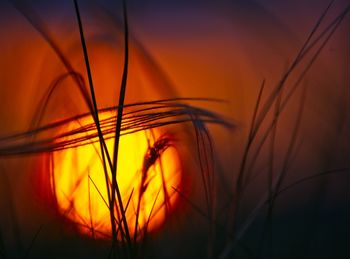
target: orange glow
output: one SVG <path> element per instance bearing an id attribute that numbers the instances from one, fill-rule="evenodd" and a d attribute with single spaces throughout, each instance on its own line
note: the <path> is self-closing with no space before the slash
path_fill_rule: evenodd
<path id="1" fill-rule="evenodd" d="M 140 198 L 140 211 L 138 219 L 138 239 L 145 231 L 150 232 L 155 230 L 163 224 L 169 212 L 171 212 L 178 201 L 178 194 L 173 188 L 179 188 L 181 180 L 181 166 L 179 155 L 175 147 L 171 144 L 161 152 L 159 156 L 148 170 L 141 170 L 144 166 L 144 161 L 152 148 L 156 146 L 157 141 L 165 135 L 159 129 L 145 130 L 121 136 L 119 147 L 117 180 L 125 209 L 129 231 L 131 236 L 135 235 L 136 213 Z M 62 215 L 77 225 L 79 232 L 97 238 L 109 238 L 111 234 L 111 226 L 105 175 L 100 150 L 100 145 L 97 138 L 92 138 L 91 143 L 53 153 L 54 172 L 51 180 L 56 198 L 59 211 Z M 90 116 L 70 123 L 64 130 L 64 132 L 94 123 Z M 97 131 L 94 127 L 81 133 L 66 138 L 65 140 L 82 137 Z M 114 139 L 109 137 L 106 142 L 111 158 L 113 154 Z M 145 191 L 141 194 L 142 171 L 148 175 L 143 182 Z M 106 112 L 99 115 L 102 120 L 114 115 Z M 111 177 L 109 168 L 107 164 L 109 181 Z"/>

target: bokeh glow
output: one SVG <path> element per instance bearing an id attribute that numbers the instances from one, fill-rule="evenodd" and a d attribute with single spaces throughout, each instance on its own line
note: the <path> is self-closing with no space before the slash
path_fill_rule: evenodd
<path id="1" fill-rule="evenodd" d="M 157 128 L 152 130 L 144 130 L 134 133 L 120 136 L 118 159 L 117 180 L 123 202 L 129 231 L 131 236 L 135 235 L 136 213 L 140 198 L 140 211 L 138 219 L 138 237 L 147 232 L 152 232 L 161 226 L 178 201 L 179 195 L 175 190 L 180 188 L 181 178 L 181 165 L 179 155 L 174 145 L 170 145 L 160 153 L 147 171 L 143 170 L 146 158 L 159 139 L 165 134 Z M 79 232 L 96 238 L 110 238 L 111 232 L 110 213 L 108 207 L 108 199 L 105 176 L 99 143 L 95 137 L 87 144 L 55 152 L 53 156 L 53 172 L 51 181 L 56 198 L 59 211 L 62 215 L 74 223 L 78 228 Z M 84 118 L 70 123 L 63 131 L 73 130 L 85 125 L 94 125 L 91 117 Z M 110 138 L 105 141 L 111 158 L 113 154 L 114 139 Z M 68 139 L 83 137 L 93 132 L 94 128 L 66 138 Z M 101 113 L 100 120 L 111 117 L 111 113 Z M 111 182 L 111 174 L 107 164 L 109 181 Z M 142 183 L 142 171 L 147 174 Z M 141 195 L 141 185 L 145 187 Z"/>

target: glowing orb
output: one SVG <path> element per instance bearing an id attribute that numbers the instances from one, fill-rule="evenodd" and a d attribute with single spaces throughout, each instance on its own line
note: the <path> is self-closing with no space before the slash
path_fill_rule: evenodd
<path id="1" fill-rule="evenodd" d="M 159 128 L 151 130 L 144 130 L 129 134 L 120 137 L 117 172 L 117 181 L 123 201 L 126 219 L 131 237 L 137 233 L 138 238 L 146 232 L 154 231 L 161 226 L 178 201 L 179 195 L 174 188 L 179 189 L 181 181 L 181 165 L 179 155 L 170 137 L 163 134 Z M 59 211 L 63 216 L 76 224 L 80 233 L 89 235 L 98 238 L 111 238 L 111 228 L 110 215 L 105 173 L 102 160 L 100 144 L 96 135 L 92 139 L 86 140 L 81 145 L 55 152 L 53 156 L 53 171 L 51 180 Z M 64 133 L 81 128 L 85 129 L 76 134 L 65 137 L 65 141 L 82 138 L 97 132 L 91 117 L 86 117 L 72 122 L 64 129 Z M 113 156 L 114 139 L 106 137 L 106 145 L 110 156 Z M 108 117 L 112 123 L 115 119 L 111 113 L 101 113 L 100 118 L 108 126 Z M 108 181 L 111 186 L 111 175 L 109 166 L 107 161 L 107 169 Z M 120 213 L 119 208 L 117 205 L 115 209 L 116 222 Z M 119 230 L 118 236 L 120 240 L 121 235 Z M 134 230 L 137 224 L 137 231 Z"/>

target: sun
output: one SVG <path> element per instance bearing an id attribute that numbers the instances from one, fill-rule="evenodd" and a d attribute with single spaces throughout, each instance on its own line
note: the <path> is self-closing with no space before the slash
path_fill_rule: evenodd
<path id="1" fill-rule="evenodd" d="M 146 233 L 159 229 L 173 210 L 179 200 L 179 193 L 182 171 L 180 157 L 173 138 L 161 129 L 147 129 L 123 135 L 120 138 L 118 158 L 117 180 L 123 202 L 124 209 L 130 235 L 138 239 Z M 112 233 L 110 218 L 107 184 L 111 185 L 111 175 L 108 164 L 106 172 L 104 169 L 100 146 L 93 121 L 90 115 L 71 122 L 64 127 L 63 132 L 75 133 L 63 138 L 68 142 L 74 139 L 85 139 L 81 144 L 69 148 L 54 152 L 52 156 L 51 186 L 56 200 L 59 213 L 77 226 L 78 231 L 82 234 L 97 238 L 110 238 Z M 104 112 L 99 115 L 103 125 L 110 125 L 115 117 L 115 113 L 109 112 Z M 113 154 L 114 139 L 106 133 L 105 141 L 109 154 Z M 121 211 L 115 209 L 116 221 Z M 118 238 L 122 236 L 119 231 Z"/>

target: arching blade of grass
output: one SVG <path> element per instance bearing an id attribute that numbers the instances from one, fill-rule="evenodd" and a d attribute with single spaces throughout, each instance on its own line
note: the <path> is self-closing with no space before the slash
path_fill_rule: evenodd
<path id="1" fill-rule="evenodd" d="M 94 87 L 93 82 L 89 59 L 82 23 L 78 4 L 76 0 L 74 0 L 74 4 L 79 28 L 79 32 L 84 56 L 85 64 L 88 77 L 89 84 L 91 97 L 93 106 L 93 115 L 97 130 L 99 139 L 101 152 L 102 156 L 105 179 L 106 183 L 107 195 L 109 201 L 109 205 L 110 211 L 113 211 L 113 214 L 111 214 L 111 223 L 115 231 L 114 206 L 114 202 L 111 198 L 110 187 L 108 181 L 108 173 L 105 158 L 105 152 L 110 162 L 108 149 L 105 145 L 104 137 L 101 130 L 98 111 L 97 102 L 95 95 Z"/>
<path id="2" fill-rule="evenodd" d="M 105 158 L 105 151 L 108 157 L 108 151 L 104 143 L 104 138 L 101 130 L 97 103 L 94 87 L 92 75 L 87 48 L 81 19 L 78 5 L 77 0 L 74 0 L 74 4 L 79 28 L 79 31 L 84 58 L 87 73 L 92 103 L 93 107 L 92 112 L 95 124 L 98 132 L 99 140 L 101 144 L 100 146 L 103 161 L 104 173 L 105 171 L 106 184 L 108 193 L 108 197 L 110 200 L 109 185 L 107 179 L 108 179 Z"/>
<path id="3" fill-rule="evenodd" d="M 30 257 L 30 253 L 32 250 L 35 244 L 35 242 L 37 239 L 43 227 L 43 225 L 40 225 L 40 226 L 33 237 L 30 244 L 25 253 L 25 254 L 24 258 L 28 258 Z"/>
<path id="4" fill-rule="evenodd" d="M 79 27 L 79 29 L 87 72 L 89 80 L 90 92 L 92 100 L 91 100 L 84 83 L 75 71 L 73 67 L 69 61 L 65 56 L 57 44 L 50 35 L 48 31 L 44 26 L 44 24 L 39 17 L 27 4 L 22 1 L 13 0 L 12 2 L 13 4 L 33 26 L 41 35 L 54 51 L 63 64 L 67 70 L 69 75 L 72 75 L 73 79 L 78 87 L 90 111 L 93 116 L 97 129 L 101 145 L 101 151 L 104 162 L 104 166 L 105 176 L 107 180 L 107 173 L 105 158 L 105 150 L 110 164 L 111 165 L 110 159 L 108 153 L 99 124 L 97 104 L 95 96 L 91 73 L 90 68 L 84 36 L 82 25 L 79 12 L 79 9 L 76 1 L 74 1 Z M 49 92 L 47 98 L 51 97 L 51 94 L 55 87 L 55 84 Z M 107 189 L 109 192 L 109 186 L 106 180 Z"/>
<path id="5" fill-rule="evenodd" d="M 226 250 L 221 254 L 219 258 L 227 258 L 228 254 L 235 248 L 238 242 L 243 236 L 247 230 L 251 225 L 254 221 L 257 215 L 264 206 L 269 205 L 270 200 L 268 192 L 262 198 L 257 204 L 252 212 L 248 216 L 237 233 L 236 232 L 234 242 L 230 242 L 230 246 L 226 246 Z M 350 173 L 350 168 L 342 168 L 338 169 L 329 170 L 319 173 L 313 174 L 310 176 L 302 178 L 282 188 L 276 193 L 274 193 L 273 199 L 277 199 L 280 195 L 297 186 L 300 184 L 305 183 L 309 181 L 315 180 L 318 178 L 331 175 L 337 173 Z M 274 182 L 277 183 L 277 181 Z"/>
<path id="6" fill-rule="evenodd" d="M 306 54 L 315 49 L 315 52 L 306 64 L 306 66 L 302 71 L 286 96 L 282 101 L 279 110 L 275 115 L 275 117 L 272 122 L 268 125 L 267 129 L 263 134 L 262 140 L 257 144 L 258 146 L 251 162 L 251 167 L 254 166 L 257 157 L 268 136 L 272 133 L 275 126 L 281 113 L 287 104 L 293 94 L 305 76 L 319 56 L 324 48 L 332 37 L 350 10 L 350 5 L 343 9 L 329 25 L 328 25 L 314 41 L 312 36 L 317 32 L 322 21 L 329 10 L 333 2 L 331 2 L 313 28 L 310 34 L 302 48 L 297 55 L 294 61 L 288 70 L 282 77 L 279 83 L 267 99 L 260 112 L 257 117 L 256 128 L 248 136 L 254 138 L 260 129 L 260 127 L 264 121 L 274 101 L 279 95 L 280 92 L 286 87 L 286 83 L 291 73 L 293 73 L 297 66 L 303 62 L 306 57 Z M 233 240 L 227 244 L 221 254 L 221 258 L 225 258 L 229 255 L 236 243 L 236 239 L 246 231 L 246 226 L 249 226 L 254 219 L 253 217 L 248 217 L 247 221 L 242 226 L 235 235 Z M 246 171 L 241 169 L 239 172 L 236 185 L 236 196 L 231 201 L 237 205 L 232 204 L 230 205 L 235 207 L 235 214 L 231 215 L 232 216 L 236 215 L 239 208 L 239 200 L 240 194 L 243 189 L 243 181 Z M 256 215 L 256 213 L 264 202 L 262 201 L 256 206 L 251 215 Z M 290 159 L 291 152 L 290 149 L 287 153 L 286 161 Z M 294 150 L 294 145 L 292 144 L 289 146 Z M 285 173 L 285 167 L 282 171 L 283 176 Z M 236 220 L 236 217 L 232 217 L 231 220 Z M 277 180 L 275 187 L 279 185 Z M 245 158 L 249 152 L 249 149 L 246 153 Z M 321 46 L 316 47 L 317 43 Z M 243 164 L 247 164 L 246 160 Z M 249 182 L 248 178 L 245 182 Z M 293 131 L 298 133 L 298 130 Z"/>
<path id="7" fill-rule="evenodd" d="M 279 117 L 279 111 L 283 94 L 283 88 L 276 99 L 275 104 L 275 109 L 274 118 L 276 121 L 272 129 L 270 143 L 269 160 L 267 182 L 267 186 L 269 197 L 272 197 L 274 189 L 273 182 L 274 177 L 276 173 L 275 170 L 275 148 L 277 136 L 278 123 Z M 266 241 L 268 244 L 268 255 L 271 256 L 273 255 L 272 236 L 272 214 L 273 202 L 270 202 L 268 206 L 268 210 L 264 225 L 263 230 L 262 236 L 260 244 L 260 253 L 263 249 Z"/>
<path id="8" fill-rule="evenodd" d="M 284 187 L 279 190 L 274 195 L 273 199 L 275 199 L 279 197 L 280 195 L 293 188 L 299 185 L 300 184 L 305 183 L 310 181 L 315 180 L 321 177 L 329 176 L 334 174 L 343 173 L 350 173 L 350 168 L 338 168 L 340 169 L 336 169 L 328 170 L 323 172 L 317 173 L 311 175 L 300 179 L 295 181 L 296 182 L 291 183 Z"/>
<path id="9" fill-rule="evenodd" d="M 92 123 L 78 127 L 68 131 L 57 133 L 57 129 L 83 117 L 79 115 L 71 118 L 47 125 L 34 130 L 0 138 L 0 155 L 5 156 L 34 153 L 57 151 L 69 148 L 78 147 L 84 145 L 95 143 L 99 141 L 98 134 L 96 131 L 96 125 Z M 188 105 L 178 103 L 163 106 L 163 107 L 147 108 L 129 112 L 124 117 L 121 135 L 129 134 L 143 130 L 170 125 L 182 124 L 188 122 L 194 122 L 194 116 L 203 123 L 212 123 L 221 125 L 231 129 L 235 126 L 227 122 L 222 118 L 214 113 Z M 100 122 L 101 128 L 105 140 L 110 139 L 114 137 L 115 128 L 114 119 L 114 115 Z M 28 142 L 27 136 L 38 135 L 42 133 L 47 133 L 43 138 L 32 139 Z M 115 108 L 109 108 L 102 111 L 115 110 Z M 53 136 L 47 137 L 48 134 Z"/>
<path id="10" fill-rule="evenodd" d="M 278 117 L 283 112 L 291 98 L 300 85 L 302 81 L 323 50 L 338 28 L 350 10 L 350 4 L 331 22 L 329 24 L 322 32 L 306 49 L 307 53 L 313 49 L 310 47 L 315 47 L 318 42 L 320 45 L 305 67 L 296 80 L 287 92 L 284 99 L 282 101 L 281 106 Z M 267 138 L 271 132 L 271 130 L 276 122 L 274 119 L 268 126 L 261 138 L 260 142 L 256 144 L 256 148 L 254 153 L 253 153 L 250 165 L 247 169 L 247 176 L 249 177 L 251 171 L 254 165 Z M 249 178 L 246 178 L 245 184 L 249 183 Z M 320 42 L 323 38 L 323 40 L 320 44 Z"/>
<path id="11" fill-rule="evenodd" d="M 122 78 L 119 95 L 119 100 L 118 104 L 115 134 L 114 144 L 112 166 L 111 168 L 112 180 L 111 207 L 110 210 L 112 225 L 112 229 L 113 241 L 115 242 L 117 238 L 116 227 L 114 223 L 114 208 L 115 196 L 117 193 L 117 198 L 122 215 L 122 220 L 126 237 L 126 239 L 130 255 L 132 258 L 134 253 L 132 250 L 131 236 L 130 235 L 122 200 L 117 181 L 117 163 L 118 157 L 119 143 L 122 121 L 124 105 L 126 91 L 128 71 L 129 52 L 128 31 L 128 22 L 126 1 L 124 0 L 122 2 L 123 6 L 124 38 L 124 64 Z"/>
<path id="12" fill-rule="evenodd" d="M 92 106 L 89 94 L 84 83 L 79 75 L 73 67 L 69 60 L 64 54 L 59 45 L 54 39 L 47 28 L 45 27 L 44 23 L 40 17 L 25 1 L 17 0 L 9 0 L 13 5 L 27 20 L 37 31 L 48 44 L 57 56 L 64 66 L 68 74 L 72 76 L 72 78 L 76 84 L 75 84 L 78 88 L 86 104 L 93 114 L 93 106 Z"/>
<path id="13" fill-rule="evenodd" d="M 244 153 L 239 171 L 235 188 L 237 193 L 236 192 L 237 197 L 242 190 L 245 176 L 247 159 L 248 154 L 253 143 L 260 128 L 271 108 L 280 91 L 285 87 L 286 83 L 289 78 L 291 74 L 295 69 L 301 62 L 305 56 L 320 39 L 321 39 L 322 33 L 320 37 L 313 41 L 312 40 L 315 34 L 319 28 L 333 4 L 334 0 L 332 0 L 325 9 L 325 10 L 317 21 L 315 25 L 312 29 L 309 35 L 285 74 L 282 77 L 279 82 L 270 94 L 267 99 L 262 106 L 259 112 L 258 111 L 260 104 L 260 93 L 259 95 L 253 116 L 253 123 L 250 130 L 248 141 Z"/>
<path id="14" fill-rule="evenodd" d="M 232 233 L 235 233 L 237 214 L 239 209 L 239 205 L 240 199 L 239 197 L 238 186 L 240 186 L 244 176 L 247 160 L 251 149 L 251 145 L 252 145 L 255 138 L 256 119 L 259 109 L 261 102 L 264 89 L 265 85 L 265 78 L 260 85 L 258 96 L 255 105 L 250 126 L 249 132 L 246 143 L 244 148 L 242 157 L 239 168 L 238 173 L 237 180 L 236 178 L 237 183 L 236 188 L 232 191 L 233 195 L 229 204 L 227 222 L 228 228 L 232 230 Z M 234 177 L 234 174 L 231 175 Z"/>

